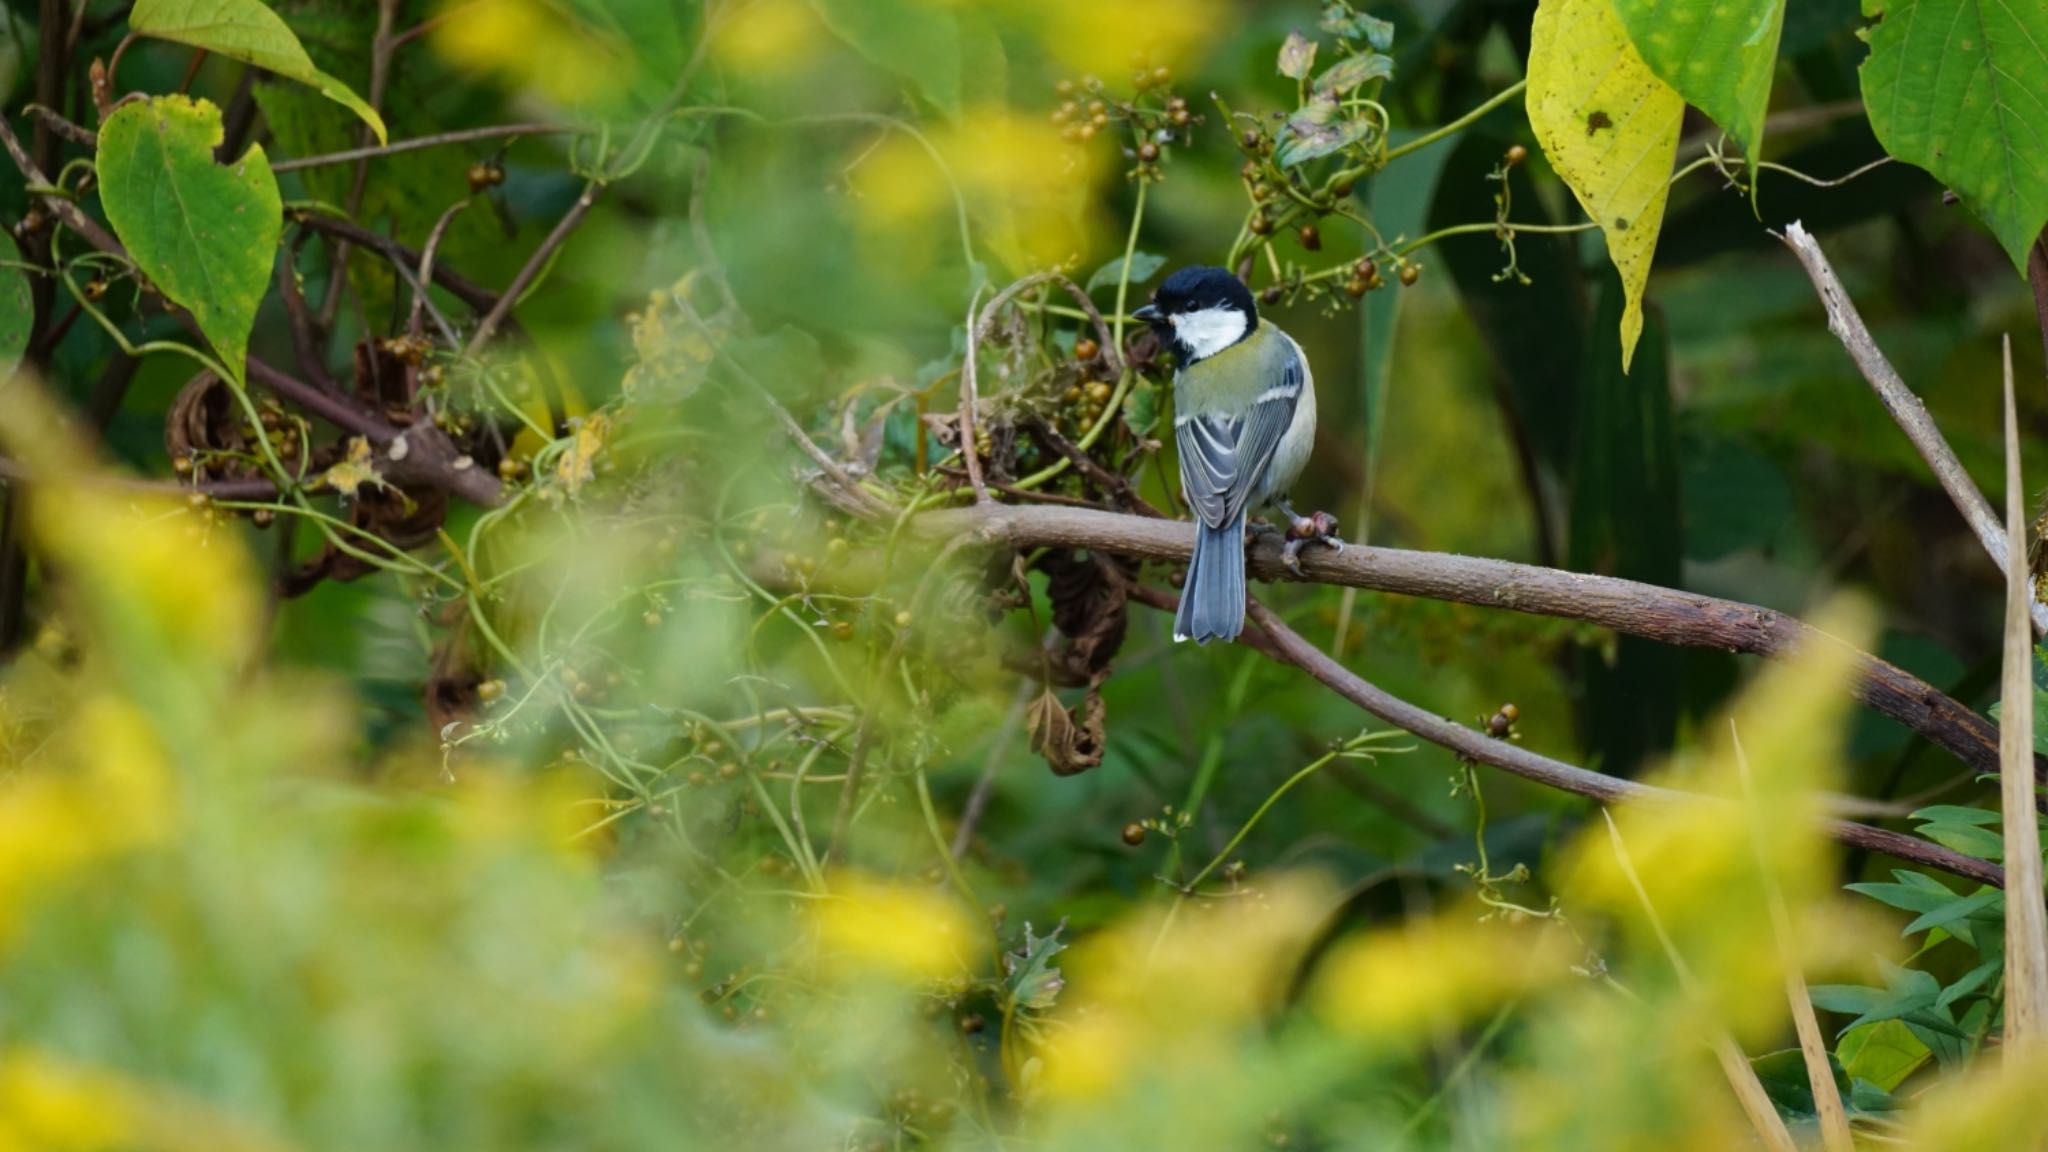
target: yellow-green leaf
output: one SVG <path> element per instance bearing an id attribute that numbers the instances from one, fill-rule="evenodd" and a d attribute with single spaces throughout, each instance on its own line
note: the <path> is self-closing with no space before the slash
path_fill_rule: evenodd
<path id="1" fill-rule="evenodd" d="M 188 310 L 238 382 L 244 375 L 248 337 L 269 281 L 282 228 L 281 199 L 263 147 L 256 145 L 232 165 L 216 164 L 213 154 L 224 138 L 220 109 L 208 102 L 175 95 L 123 103 L 103 124 L 99 132 L 98 169 L 102 200 L 109 221 L 141 271 L 171 300 Z"/>
<path id="2" fill-rule="evenodd" d="M 1784 18 L 1785 0 L 1612 0 L 1634 44 L 1648 66 L 1688 102 L 1702 110 L 1740 144 L 1746 157 L 1758 159 Z"/>
<path id="3" fill-rule="evenodd" d="M 1664 214 L 1684 104 L 1679 94 L 1649 68 L 1632 44 L 1610 0 L 1540 0 L 1532 31 L 1526 104 L 1532 127 L 1551 163 L 1604 233 L 1608 253 L 1620 275 L 1627 296 L 1621 323 L 1623 367 L 1626 371 L 1642 329 L 1641 301 Z"/>
<path id="4" fill-rule="evenodd" d="M 354 112 L 370 126 L 381 144 L 387 140 L 385 125 L 376 111 L 342 82 L 316 68 L 293 30 L 261 0 L 137 0 L 130 17 L 130 30 L 137 34 L 184 44 L 258 67 L 307 85 Z"/>

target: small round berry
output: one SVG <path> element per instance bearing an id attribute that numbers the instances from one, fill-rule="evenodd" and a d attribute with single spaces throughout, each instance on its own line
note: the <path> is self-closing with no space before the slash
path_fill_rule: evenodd
<path id="1" fill-rule="evenodd" d="M 1402 266 L 1399 273 L 1399 279 L 1404 287 L 1409 287 L 1418 282 L 1421 276 L 1421 265 L 1409 263 Z"/>
<path id="2" fill-rule="evenodd" d="M 1154 68 L 1151 73 L 1151 80 L 1154 85 L 1164 85 L 1170 83 L 1172 79 L 1172 73 L 1168 67 L 1162 65 Z"/>
<path id="3" fill-rule="evenodd" d="M 1148 832 L 1142 823 L 1132 822 L 1124 826 L 1121 833 L 1121 839 L 1126 845 L 1134 847 L 1142 845 Z"/>
<path id="4" fill-rule="evenodd" d="M 1331 186 L 1331 194 L 1338 199 L 1348 198 L 1353 192 L 1356 185 L 1350 180 L 1342 180 Z"/>
<path id="5" fill-rule="evenodd" d="M 1262 236 L 1270 234 L 1273 230 L 1273 221 L 1262 213 L 1254 216 L 1250 224 L 1249 229 L 1253 234 Z"/>
<path id="6" fill-rule="evenodd" d="M 1508 149 L 1505 156 L 1506 166 L 1513 167 L 1520 165 L 1527 159 L 1528 151 L 1525 146 L 1516 143 Z"/>
<path id="7" fill-rule="evenodd" d="M 1081 337 L 1076 340 L 1074 348 L 1074 358 L 1079 361 L 1087 361 L 1095 359 L 1100 354 L 1100 346 L 1096 340 L 1086 337 Z"/>
<path id="8" fill-rule="evenodd" d="M 1347 281 L 1344 287 L 1348 295 L 1355 299 L 1360 298 L 1369 290 L 1368 281 L 1354 277 Z"/>
<path id="9" fill-rule="evenodd" d="M 1108 382 L 1098 380 L 1089 382 L 1085 387 L 1085 393 L 1090 401 L 1096 404 L 1105 404 L 1113 393 L 1113 388 Z"/>
<path id="10" fill-rule="evenodd" d="M 899 628 L 907 628 L 913 623 L 913 618 L 912 613 L 907 610 L 901 610 L 894 615 L 894 624 Z"/>
<path id="11" fill-rule="evenodd" d="M 1309 251 L 1318 251 L 1321 247 L 1321 242 L 1319 230 L 1313 223 L 1301 227 L 1298 233 L 1299 240 L 1303 248 Z"/>
<path id="12" fill-rule="evenodd" d="M 1143 163 L 1155 163 L 1160 157 L 1161 153 L 1159 148 L 1156 144 L 1148 142 L 1139 147 L 1137 155 Z"/>
<path id="13" fill-rule="evenodd" d="M 1190 123 L 1191 116 L 1186 107 L 1172 109 L 1168 113 L 1168 121 L 1177 127 L 1183 127 Z"/>
<path id="14" fill-rule="evenodd" d="M 719 765 L 717 771 L 720 777 L 727 780 L 735 779 L 741 772 L 741 766 L 736 762 L 728 761 Z"/>
<path id="15" fill-rule="evenodd" d="M 1075 90 L 1075 86 L 1072 80 L 1066 79 L 1062 79 L 1057 82 L 1055 89 L 1056 93 L 1063 98 L 1071 96 Z"/>
<path id="16" fill-rule="evenodd" d="M 1519 719 L 1519 710 L 1517 706 L 1511 702 L 1503 704 L 1499 710 L 1499 714 L 1506 718 L 1511 724 Z"/>
<path id="17" fill-rule="evenodd" d="M 500 699 L 504 694 L 506 686 L 503 680 L 494 678 L 485 680 L 478 684 L 477 689 L 478 698 L 486 704 Z"/>
<path id="18" fill-rule="evenodd" d="M 270 508 L 258 508 L 251 515 L 251 521 L 258 529 L 269 528 L 275 521 L 276 513 Z"/>
<path id="19" fill-rule="evenodd" d="M 1369 281 L 1380 275 L 1376 264 L 1369 256 L 1358 260 L 1354 265 L 1354 275 L 1361 280 Z"/>
<path id="20" fill-rule="evenodd" d="M 831 631 L 835 638 L 843 641 L 852 639 L 855 633 L 854 625 L 848 621 L 837 621 L 832 624 Z"/>

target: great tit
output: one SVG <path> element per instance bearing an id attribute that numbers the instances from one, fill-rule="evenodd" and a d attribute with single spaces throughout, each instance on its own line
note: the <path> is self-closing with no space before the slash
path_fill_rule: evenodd
<path id="1" fill-rule="evenodd" d="M 1298 573 L 1298 552 L 1311 539 L 1341 548 L 1333 533 L 1338 523 L 1325 513 L 1299 517 L 1288 503 L 1288 490 L 1308 462 L 1314 438 L 1316 407 L 1311 371 L 1298 344 L 1278 327 L 1258 317 L 1251 291 L 1225 268 L 1196 266 L 1180 269 L 1163 281 L 1150 303 L 1134 311 L 1175 355 L 1175 423 L 1183 496 L 1198 520 L 1197 538 L 1175 623 L 1174 640 L 1236 639 L 1243 627 L 1246 607 L 1245 564 L 1246 517 L 1251 509 L 1271 502 L 1289 518 L 1284 561 Z"/>

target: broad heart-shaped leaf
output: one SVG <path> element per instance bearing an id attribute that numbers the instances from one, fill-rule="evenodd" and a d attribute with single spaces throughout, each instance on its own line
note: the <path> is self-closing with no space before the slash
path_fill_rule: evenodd
<path id="1" fill-rule="evenodd" d="M 2019 269 L 2026 268 L 2028 250 L 2048 222 L 2048 6 L 2037 0 L 1865 0 L 1866 15 L 1882 12 L 1882 19 L 1868 34 L 1872 52 L 1860 68 L 1862 93 L 1875 134 L 1890 155 L 1925 169 L 1953 190 L 1991 230 Z"/>
<path id="2" fill-rule="evenodd" d="M 318 69 L 286 22 L 260 0 L 138 0 L 130 16 L 130 30 L 136 34 L 176 42 L 250 64 L 307 85 L 354 112 L 370 126 L 381 144 L 387 140 L 386 128 L 379 114 L 343 83 Z"/>
<path id="3" fill-rule="evenodd" d="M 0 232 L 0 261 L 6 265 L 0 268 L 0 387 L 7 384 L 26 353 L 33 324 L 33 304 L 31 287 L 18 246 L 10 235 Z"/>
<path id="4" fill-rule="evenodd" d="M 1137 250 L 1132 255 L 1130 262 L 1129 281 L 1134 285 L 1148 281 L 1166 262 L 1166 256 Z M 1118 257 L 1097 269 L 1088 280 L 1086 290 L 1092 292 L 1097 289 L 1118 284 L 1124 275 L 1124 258 Z"/>
<path id="5" fill-rule="evenodd" d="M 1627 371 L 1643 326 L 1641 302 L 1666 205 L 1684 105 L 1678 93 L 1655 75 L 1638 54 L 1609 0 L 1540 0 L 1532 29 L 1526 104 L 1532 127 L 1552 165 L 1601 229 L 1626 296 L 1620 325 L 1623 369 Z"/>
<path id="6" fill-rule="evenodd" d="M 1639 53 L 1648 66 L 1687 102 L 1701 109 L 1741 145 L 1745 156 L 1759 159 L 1766 114 L 1785 12 L 1785 0 L 1611 0 Z"/>
<path id="7" fill-rule="evenodd" d="M 220 110 L 210 103 L 176 95 L 122 104 L 103 124 L 99 132 L 98 173 L 106 216 L 139 268 L 171 300 L 189 310 L 238 383 L 245 373 L 247 341 L 269 282 L 282 227 L 281 203 L 276 181 L 261 145 L 252 146 L 239 161 L 225 166 L 214 163 L 214 150 L 224 139 Z"/>
<path id="8" fill-rule="evenodd" d="M 812 0 L 829 28 L 871 62 L 911 82 L 932 105 L 952 119 L 962 114 L 965 82 L 962 71 L 961 29 L 956 14 L 947 7 L 908 0 Z"/>

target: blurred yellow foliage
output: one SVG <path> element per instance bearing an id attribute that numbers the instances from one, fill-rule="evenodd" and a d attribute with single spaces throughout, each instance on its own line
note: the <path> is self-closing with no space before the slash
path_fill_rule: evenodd
<path id="1" fill-rule="evenodd" d="M 495 76 L 505 83 L 533 89 L 555 103 L 572 106 L 586 104 L 619 89 L 628 79 L 621 73 L 624 51 L 605 51 L 587 27 L 571 23 L 557 7 L 541 0 L 493 0 L 479 7 L 452 0 L 442 7 L 443 19 L 433 28 L 432 41 L 437 50 L 455 65 Z"/>
<path id="2" fill-rule="evenodd" d="M 1481 919 L 1475 909 L 1466 909 L 1412 924 L 1351 938 L 1337 945 L 1324 964 L 1316 989 L 1317 1014 L 1338 1030 L 1383 1043 L 1421 1042 L 1463 1025 L 1502 1004 L 1569 977 L 1575 949 L 1565 933 L 1554 925 L 1533 922 L 1514 924 L 1502 918 Z"/>
<path id="3" fill-rule="evenodd" d="M 1024 270 L 1074 262 L 1096 249 L 1100 233 L 1089 210 L 1106 170 L 1103 148 L 1074 146 L 1062 140 L 1056 127 L 1039 118 L 1015 114 L 998 106 L 972 109 L 956 123 L 925 139 L 895 130 L 851 171 L 865 240 L 882 264 L 904 262 L 927 267 L 958 240 L 953 197 L 957 192 L 978 233 L 1010 268 Z"/>
<path id="4" fill-rule="evenodd" d="M 1746 1041 L 1771 1035 L 1785 1021 L 1784 973 L 1766 900 L 1774 890 L 1784 901 L 1794 927 L 1807 922 L 1875 926 L 1867 920 L 1821 914 L 1837 897 L 1831 872 L 1835 849 L 1825 834 L 1820 799 L 1841 781 L 1841 734 L 1852 697 L 1853 647 L 1871 631 L 1867 612 L 1839 603 L 1818 619 L 1824 639 L 1805 647 L 1792 660 L 1767 665 L 1728 716 L 1748 760 L 1749 787 L 1735 740 L 1724 725 L 1708 733 L 1704 752 L 1679 760 L 1652 780 L 1712 798 L 1684 803 L 1644 802 L 1615 809 L 1618 833 L 1648 899 L 1716 1015 Z M 1594 827 L 1565 856 L 1567 903 L 1605 910 L 1623 925 L 1635 947 L 1650 957 L 1662 954 L 1657 934 L 1605 828 Z M 1836 958 L 1853 946 L 1845 940 L 1811 941 L 1786 941 L 1790 953 L 1806 957 L 1822 946 Z M 1876 933 L 1854 942 L 1871 954 L 1884 951 L 1893 943 Z"/>
<path id="5" fill-rule="evenodd" d="M 973 917 L 952 895 L 930 887 L 895 883 L 852 872 L 841 872 L 830 878 L 828 895 L 811 906 L 810 922 L 822 960 L 830 968 L 859 973 L 871 973 L 908 984 L 964 978 L 987 952 L 985 933 L 977 932 Z"/>
<path id="6" fill-rule="evenodd" d="M 754 0 L 734 6 L 730 16 L 721 21 L 710 47 L 713 60 L 755 77 L 772 77 L 793 73 L 804 67 L 823 46 L 829 33 L 813 7 L 804 0 Z"/>
<path id="7" fill-rule="evenodd" d="M 1184 70 L 1198 63 L 1203 52 L 1231 27 L 1230 8 L 1219 0 L 1119 0 L 1115 3 L 1096 3 L 1089 0 L 1000 0 L 1013 17 L 1034 32 L 1052 54 L 1077 72 L 1111 79 L 1130 69 L 1134 61 Z"/>
<path id="8" fill-rule="evenodd" d="M 0 1056 L 0 1152 L 102 1152 L 130 1146 L 132 1123 L 126 1087 L 114 1078 L 64 1064 L 31 1049 L 15 1049 Z"/>

